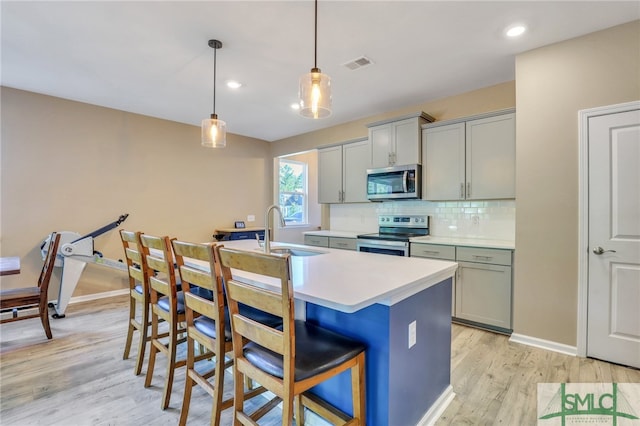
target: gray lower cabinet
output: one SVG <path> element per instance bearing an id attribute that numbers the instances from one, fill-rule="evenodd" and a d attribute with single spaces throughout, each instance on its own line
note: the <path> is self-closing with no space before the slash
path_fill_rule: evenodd
<path id="1" fill-rule="evenodd" d="M 456 261 L 456 246 L 431 244 L 411 243 L 410 246 L 410 257 L 417 257 L 440 260 Z M 456 299 L 456 277 L 454 274 L 452 285 L 452 316 L 455 317 Z"/>
<path id="2" fill-rule="evenodd" d="M 305 235 L 304 236 L 304 244 L 306 245 L 322 247 L 329 247 L 329 237 L 327 236 Z"/>
<path id="3" fill-rule="evenodd" d="M 347 250 L 356 250 L 356 245 L 357 241 L 356 238 L 334 237 L 329 237 L 329 248 L 335 248 Z"/>
<path id="4" fill-rule="evenodd" d="M 335 248 L 349 250 L 356 250 L 356 244 L 357 240 L 356 238 L 340 237 L 318 236 L 314 235 L 304 235 L 304 244 L 312 246 Z"/>
<path id="5" fill-rule="evenodd" d="M 456 303 L 455 318 L 495 327 L 503 331 L 511 332 L 512 325 L 512 250 L 507 250 L 467 247 L 457 247 L 456 258 L 459 264 L 456 283 Z"/>
<path id="6" fill-rule="evenodd" d="M 513 250 L 472 247 L 439 245 L 433 244 L 411 243 L 411 256 L 455 261 L 459 264 L 454 283 L 452 315 L 455 320 L 481 326 L 495 330 L 508 333 L 512 332 L 512 270 Z"/>

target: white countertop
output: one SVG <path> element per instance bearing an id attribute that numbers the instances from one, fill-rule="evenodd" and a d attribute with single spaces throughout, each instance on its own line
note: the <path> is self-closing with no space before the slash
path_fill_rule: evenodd
<path id="1" fill-rule="evenodd" d="M 420 258 L 401 257 L 344 250 L 273 242 L 271 248 L 280 246 L 295 247 L 323 253 L 315 256 L 291 256 L 295 298 L 347 313 L 355 312 L 363 308 L 377 303 L 390 306 L 448 278 L 452 277 L 457 268 L 457 263 L 453 262 Z M 236 279 L 267 286 L 276 285 L 276 280 L 270 282 L 263 277 L 246 273 L 233 274 Z M 256 241 L 240 240 L 238 241 L 225 241 L 224 245 L 231 248 L 256 251 Z"/>
<path id="2" fill-rule="evenodd" d="M 358 235 L 363 234 L 363 232 L 336 231 L 326 230 L 318 230 L 316 231 L 308 231 L 304 232 L 304 235 L 324 236 L 329 237 L 354 238 L 357 238 Z"/>
<path id="3" fill-rule="evenodd" d="M 472 247 L 481 247 L 503 249 L 515 250 L 515 242 L 511 240 L 478 239 L 474 238 L 445 237 L 429 236 L 424 236 L 422 237 L 417 237 L 409 239 L 411 243 L 422 243 L 446 245 L 450 245 Z"/>
<path id="4" fill-rule="evenodd" d="M 515 241 L 511 240 L 487 239 L 456 237 L 423 236 L 425 237 L 416 237 L 409 239 L 413 243 L 423 243 L 447 245 L 465 246 L 470 247 L 481 247 L 503 249 L 515 250 Z M 333 231 L 331 230 L 319 230 L 317 231 L 308 231 L 303 233 L 306 235 L 323 236 L 330 237 L 357 238 L 357 236 L 366 232 Z"/>

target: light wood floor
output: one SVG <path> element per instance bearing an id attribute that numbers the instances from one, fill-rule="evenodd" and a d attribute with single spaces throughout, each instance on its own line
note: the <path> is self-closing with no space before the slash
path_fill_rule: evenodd
<path id="1" fill-rule="evenodd" d="M 176 375 L 170 408 L 164 411 L 160 409 L 164 370 L 164 357 L 159 356 L 152 388 L 143 388 L 144 376 L 133 376 L 135 351 L 129 360 L 122 360 L 128 310 L 126 296 L 68 306 L 66 319 L 52 320 L 53 341 L 47 341 L 38 319 L 5 324 L 0 329 L 0 425 L 114 425 L 177 424 L 182 398 L 184 375 L 183 368 Z M 452 352 L 452 382 L 456 397 L 436 425 L 536 425 L 536 384 L 542 382 L 640 382 L 640 371 L 590 359 L 577 358 L 509 342 L 506 336 L 454 324 Z M 193 425 L 209 424 L 210 398 L 201 389 L 195 388 L 188 422 Z M 231 425 L 229 409 L 224 414 L 222 425 Z M 272 415 L 265 424 L 278 425 L 279 421 Z"/>

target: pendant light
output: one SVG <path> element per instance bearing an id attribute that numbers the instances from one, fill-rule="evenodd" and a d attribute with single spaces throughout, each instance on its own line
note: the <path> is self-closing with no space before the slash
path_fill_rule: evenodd
<path id="1" fill-rule="evenodd" d="M 317 66 L 317 6 L 318 2 L 315 0 L 315 23 L 314 46 L 314 66 L 311 71 L 300 78 L 299 91 L 299 111 L 302 116 L 315 119 L 328 117 L 331 113 L 331 80 L 328 75 L 321 73 L 321 71 Z"/>
<path id="2" fill-rule="evenodd" d="M 208 41 L 208 46 L 214 49 L 213 87 L 213 112 L 209 119 L 202 120 L 201 130 L 202 140 L 202 146 L 212 148 L 224 148 L 226 145 L 226 122 L 219 120 L 215 110 L 216 78 L 216 51 L 221 48 L 223 44 L 218 40 L 212 39 Z"/>

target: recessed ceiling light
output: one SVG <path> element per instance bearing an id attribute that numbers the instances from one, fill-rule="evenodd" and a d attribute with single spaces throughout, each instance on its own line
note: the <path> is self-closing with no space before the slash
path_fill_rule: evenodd
<path id="1" fill-rule="evenodd" d="M 290 105 L 293 110 L 299 110 L 300 106 L 299 103 L 293 103 Z"/>
<path id="2" fill-rule="evenodd" d="M 226 83 L 229 88 L 233 89 L 237 89 L 241 87 L 243 85 L 239 82 L 235 81 L 229 81 Z"/>
<path id="3" fill-rule="evenodd" d="M 505 34 L 509 37 L 517 37 L 521 35 L 526 31 L 526 27 L 522 25 L 516 25 L 512 26 L 507 29 Z"/>

